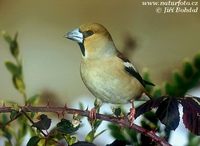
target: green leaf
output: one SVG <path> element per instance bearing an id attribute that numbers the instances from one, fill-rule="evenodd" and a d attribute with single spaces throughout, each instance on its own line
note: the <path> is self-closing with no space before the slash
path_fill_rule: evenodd
<path id="1" fill-rule="evenodd" d="M 183 69 L 183 73 L 186 78 L 188 78 L 193 77 L 191 76 L 195 73 L 194 72 L 192 65 L 189 61 L 186 61 L 184 64 Z"/>
<path id="2" fill-rule="evenodd" d="M 9 70 L 12 75 L 15 75 L 20 76 L 21 74 L 21 68 L 16 65 L 13 63 L 9 61 L 8 61 L 4 63 L 6 64 L 5 65 L 8 70 Z"/>
<path id="3" fill-rule="evenodd" d="M 42 139 L 37 136 L 34 136 L 30 138 L 26 146 L 37 146 L 38 142 Z"/>
<path id="4" fill-rule="evenodd" d="M 57 130 L 62 133 L 67 134 L 71 134 L 78 130 L 78 128 L 81 126 L 78 126 L 74 127 L 74 126 L 69 120 L 65 119 L 61 119 L 61 123 L 60 121 L 57 125 Z"/>
<path id="5" fill-rule="evenodd" d="M 10 43 L 10 50 L 12 55 L 16 58 L 18 57 L 19 53 L 19 49 L 17 40 L 18 34 L 19 33 L 16 33 L 14 38 Z"/>
<path id="6" fill-rule="evenodd" d="M 174 72 L 173 77 L 174 82 L 177 87 L 183 87 L 184 85 L 184 80 L 182 76 L 177 72 Z"/>
<path id="7" fill-rule="evenodd" d="M 191 133 L 188 133 L 188 142 L 187 146 L 198 146 L 200 143 L 200 138 L 197 136 Z"/>
<path id="8" fill-rule="evenodd" d="M 84 110 L 84 106 L 82 102 L 79 102 L 79 109 Z"/>
<path id="9" fill-rule="evenodd" d="M 148 119 L 148 124 L 148 125 L 152 125 L 149 123 L 150 121 L 153 125 L 151 126 L 156 126 L 153 124 L 157 124 L 158 120 L 157 116 L 155 114 L 155 112 L 154 114 L 151 110 L 151 112 L 148 112 L 144 114 L 145 120 L 143 121 L 147 122 Z M 153 129 L 148 129 L 151 130 Z M 146 121 L 146 119 L 147 119 L 147 120 Z M 144 126 L 144 128 L 145 128 L 145 127 Z"/>
<path id="10" fill-rule="evenodd" d="M 108 127 L 110 130 L 111 131 L 111 135 L 115 138 L 119 140 L 125 140 L 125 138 L 122 133 L 121 130 L 123 129 L 119 129 L 121 128 L 117 125 L 115 124 L 109 124 Z"/>
<path id="11" fill-rule="evenodd" d="M 94 130 L 95 130 L 99 127 L 102 122 L 102 120 L 96 120 L 98 119 L 94 120 L 94 122 L 92 124 Z"/>
<path id="12" fill-rule="evenodd" d="M 71 136 L 69 142 L 68 140 L 68 145 L 70 146 L 74 144 L 77 140 L 77 138 L 75 136 Z"/>
<path id="13" fill-rule="evenodd" d="M 155 89 L 153 93 L 153 97 L 160 97 L 162 94 L 161 88 L 159 87 L 155 87 Z"/>
<path id="14" fill-rule="evenodd" d="M 200 69 L 200 53 L 196 55 L 194 59 L 194 65 L 199 71 Z"/>
<path id="15" fill-rule="evenodd" d="M 165 90 L 166 94 L 170 95 L 174 95 L 175 93 L 175 87 L 172 85 L 168 83 L 166 83 L 165 86 Z"/>
<path id="16" fill-rule="evenodd" d="M 24 94 L 25 90 L 25 85 L 21 76 L 18 76 L 14 75 L 13 78 L 13 83 L 15 87 L 20 93 Z"/>
<path id="17" fill-rule="evenodd" d="M 3 134 L 3 136 L 7 138 L 9 142 L 10 140 L 11 142 L 12 137 L 11 133 L 7 130 L 5 130 Z"/>
<path id="18" fill-rule="evenodd" d="M 136 145 L 140 142 L 138 142 L 137 134 L 134 130 L 127 128 L 123 128 L 115 124 L 109 124 L 108 126 L 109 130 L 110 128 L 111 134 L 115 139 L 122 141 L 126 141 L 127 144 L 131 144 L 130 143 L 134 145 L 134 146 L 138 146 Z"/>
<path id="19" fill-rule="evenodd" d="M 6 42 L 10 44 L 12 41 L 12 39 L 10 35 L 8 35 L 8 33 L 4 31 L 2 31 L 3 38 L 4 38 Z"/>
<path id="20" fill-rule="evenodd" d="M 85 141 L 89 142 L 93 142 L 95 138 L 95 132 L 97 131 L 93 130 L 89 132 L 85 138 Z"/>
<path id="21" fill-rule="evenodd" d="M 150 82 L 151 84 L 151 80 L 149 76 L 149 72 L 148 69 L 144 69 L 143 71 L 142 78 L 146 81 Z M 149 92 L 151 92 L 153 88 L 153 86 L 145 86 L 145 89 Z"/>
<path id="22" fill-rule="evenodd" d="M 45 139 L 40 139 L 39 143 L 38 141 L 38 146 L 43 146 L 48 145 L 45 143 L 49 142 Z"/>
<path id="23" fill-rule="evenodd" d="M 11 146 L 12 145 L 9 141 L 5 141 L 4 145 L 7 146 Z"/>
<path id="24" fill-rule="evenodd" d="M 11 120 L 15 119 L 15 118 L 18 114 L 20 112 L 14 111 L 13 110 L 10 114 L 10 118 Z"/>
<path id="25" fill-rule="evenodd" d="M 4 113 L 3 113 L 1 118 L 1 122 L 3 126 L 4 125 L 9 121 L 7 115 Z"/>
<path id="26" fill-rule="evenodd" d="M 120 107 L 116 108 L 115 108 L 113 113 L 115 113 L 113 114 L 117 117 L 120 117 L 122 113 L 122 111 Z"/>
<path id="27" fill-rule="evenodd" d="M 30 104 L 34 104 L 38 102 L 40 96 L 39 95 L 35 95 L 31 97 L 29 99 L 28 97 L 27 103 Z"/>
<path id="28" fill-rule="evenodd" d="M 16 145 L 21 145 L 23 143 L 24 139 L 27 134 L 28 130 L 27 132 L 28 128 L 28 125 L 26 124 L 21 124 L 21 123 L 27 123 L 27 119 L 23 119 L 25 120 L 19 120 L 24 122 L 21 122 L 17 121 L 20 123 L 20 125 L 19 131 L 18 129 L 17 134 L 16 140 L 18 144 Z M 22 119 L 25 117 L 20 118 Z"/>

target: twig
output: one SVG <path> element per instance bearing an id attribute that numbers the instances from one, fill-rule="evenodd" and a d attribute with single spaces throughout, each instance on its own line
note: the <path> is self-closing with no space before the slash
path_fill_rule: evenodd
<path id="1" fill-rule="evenodd" d="M 29 116 L 28 116 L 26 112 L 24 112 L 23 108 L 21 111 L 25 116 L 32 124 L 33 126 L 34 122 Z M 47 136 L 40 128 L 36 128 L 46 137 Z"/>
<path id="2" fill-rule="evenodd" d="M 155 134 L 155 132 L 147 130 L 142 127 L 135 124 L 134 123 L 131 127 L 129 121 L 124 119 L 123 120 L 113 116 L 105 115 L 101 114 L 97 114 L 96 117 L 98 119 L 111 122 L 117 124 L 121 126 L 130 128 L 146 136 L 151 138 L 154 141 L 158 143 L 162 146 L 172 146 L 163 138 L 161 138 Z M 26 106 L 21 106 L 20 109 L 21 109 L 23 113 L 30 112 L 43 112 L 56 113 L 56 114 L 65 112 L 69 114 L 77 114 L 82 116 L 89 117 L 89 111 L 82 110 L 71 108 L 69 108 L 65 106 L 64 107 L 58 106 L 33 106 L 30 105 Z M 0 107 L 0 113 L 9 113 L 16 110 L 11 107 L 7 107 L 3 106 L 5 107 Z M 26 117 L 26 114 L 25 115 Z"/>

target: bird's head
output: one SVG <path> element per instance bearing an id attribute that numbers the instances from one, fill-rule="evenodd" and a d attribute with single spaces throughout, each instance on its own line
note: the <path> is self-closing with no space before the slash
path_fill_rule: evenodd
<path id="1" fill-rule="evenodd" d="M 66 33 L 66 38 L 70 39 L 71 40 L 76 41 L 79 45 L 80 46 L 83 58 L 100 58 L 115 54 L 113 53 L 116 53 L 116 50 L 110 34 L 105 27 L 100 24 L 96 23 L 89 23 L 91 24 L 86 24 L 82 25 L 78 28 L 75 29 L 70 32 Z"/>

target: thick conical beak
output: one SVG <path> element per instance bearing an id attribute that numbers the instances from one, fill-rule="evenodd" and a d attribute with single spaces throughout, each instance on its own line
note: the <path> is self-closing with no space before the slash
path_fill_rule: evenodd
<path id="1" fill-rule="evenodd" d="M 83 34 L 79 31 L 78 27 L 77 29 L 74 29 L 73 31 L 66 33 L 65 37 L 71 40 L 75 41 L 79 43 L 83 43 Z"/>

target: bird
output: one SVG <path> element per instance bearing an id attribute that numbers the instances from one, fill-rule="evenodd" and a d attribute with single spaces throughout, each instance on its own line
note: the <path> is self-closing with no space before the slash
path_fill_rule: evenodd
<path id="1" fill-rule="evenodd" d="M 66 38 L 71 40 L 77 42 L 79 46 L 81 51 L 82 57 L 80 65 L 80 74 L 83 81 L 85 85 L 92 94 L 103 103 L 120 104 L 131 103 L 132 107 L 130 108 L 129 119 L 131 122 L 134 121 L 135 110 L 134 105 L 134 101 L 142 96 L 143 92 L 144 93 L 149 96 L 146 90 L 145 91 L 145 86 L 148 85 L 154 86 L 154 84 L 143 79 L 136 68 L 134 64 L 129 61 L 116 47 L 109 31 L 102 25 L 98 23 L 88 23 L 81 26 L 65 34 Z M 94 107 L 90 112 L 90 117 L 95 117 L 96 112 Z"/>

